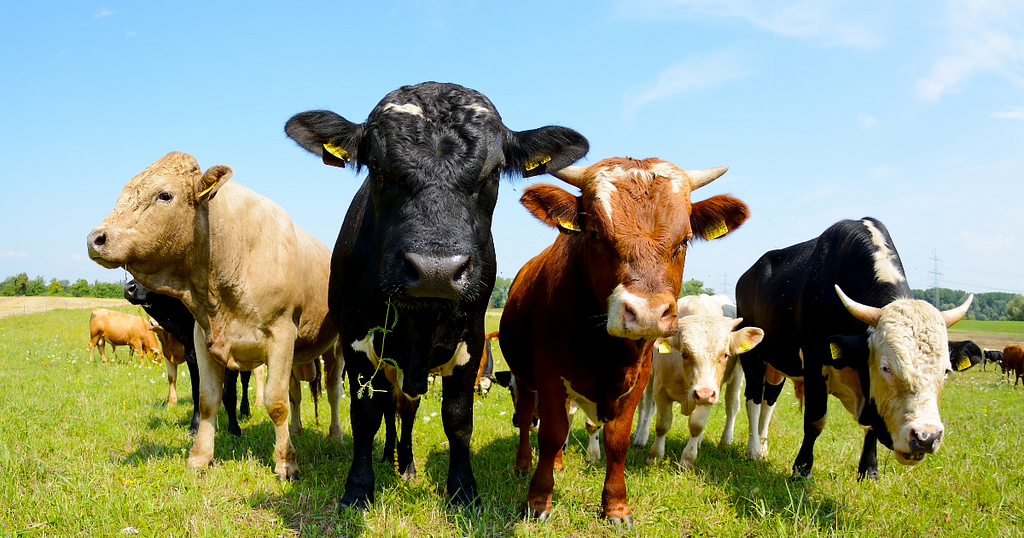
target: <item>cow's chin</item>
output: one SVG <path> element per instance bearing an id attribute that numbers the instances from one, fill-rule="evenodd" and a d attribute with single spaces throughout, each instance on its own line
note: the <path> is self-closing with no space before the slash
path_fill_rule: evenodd
<path id="1" fill-rule="evenodd" d="M 123 262 L 114 262 L 98 256 L 91 256 L 92 260 L 103 267 L 109 269 L 113 269 L 118 268 L 123 266 Z"/>
<path id="2" fill-rule="evenodd" d="M 925 453 L 916 453 L 906 452 L 898 450 L 894 450 L 895 455 L 897 462 L 903 465 L 912 466 L 916 465 L 922 461 L 923 461 L 926 455 Z"/>
<path id="3" fill-rule="evenodd" d="M 423 297 L 403 296 L 405 297 L 392 298 L 391 301 L 395 306 L 404 310 L 451 310 L 456 303 L 456 301 L 449 299 L 427 297 Z"/>

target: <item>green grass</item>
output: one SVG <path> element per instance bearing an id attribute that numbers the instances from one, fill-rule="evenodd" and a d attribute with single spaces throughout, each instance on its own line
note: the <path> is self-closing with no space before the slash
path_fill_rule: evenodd
<path id="1" fill-rule="evenodd" d="M 447 446 L 440 417 L 440 384 L 424 397 L 413 440 L 419 479 L 403 484 L 386 465 L 377 464 L 377 501 L 366 514 L 336 513 L 351 456 L 347 400 L 342 410 L 347 439 L 340 445 L 328 438 L 326 414 L 316 426 L 308 396 L 303 403 L 304 435 L 294 439 L 303 478 L 297 483 L 277 483 L 272 472 L 273 431 L 265 412 L 257 408 L 252 418 L 242 422 L 243 436 L 235 439 L 225 432 L 226 416 L 221 411 L 213 466 L 199 473 L 185 467 L 191 440 L 185 431 L 192 403 L 186 375 L 179 383 L 179 406 L 165 409 L 166 383 L 161 365 L 139 367 L 122 348 L 114 364 L 87 363 L 87 310 L 52 312 L 0 319 L 0 536 L 132 536 L 130 526 L 141 536 L 618 536 L 599 518 L 604 461 L 591 465 L 583 460 L 586 438 L 581 419 L 575 421 L 565 472 L 556 477 L 553 519 L 543 524 L 519 521 L 517 513 L 530 481 L 511 472 L 517 436 L 510 423 L 511 407 L 507 393 L 499 388 L 476 402 L 473 462 L 482 497 L 478 512 L 446 508 L 442 495 L 447 468 Z M 647 449 L 630 449 L 625 478 L 639 536 L 1020 536 L 1024 527 L 1024 440 L 1024 389 L 1013 390 L 994 373 L 971 370 L 951 377 L 943 394 L 942 410 L 947 432 L 941 451 L 914 468 L 899 466 L 887 449 L 879 448 L 880 480 L 862 484 L 855 480 L 862 430 L 833 398 L 831 421 L 818 442 L 813 482 L 789 484 L 789 469 L 801 438 L 801 413 L 787 383 L 771 432 L 771 459 L 752 463 L 744 460 L 746 420 L 742 413 L 737 421 L 735 445 L 717 448 L 725 409 L 715 407 L 694 472 L 675 466 L 686 440 L 684 421 L 678 418 L 668 441 L 666 462 L 652 467 L 644 465 Z M 488 316 L 488 331 L 497 326 L 498 315 Z"/>
<path id="2" fill-rule="evenodd" d="M 987 333 L 995 335 L 1004 336 L 1010 338 L 1024 340 L 1024 321 L 992 321 L 962 320 L 949 329 L 949 333 Z"/>

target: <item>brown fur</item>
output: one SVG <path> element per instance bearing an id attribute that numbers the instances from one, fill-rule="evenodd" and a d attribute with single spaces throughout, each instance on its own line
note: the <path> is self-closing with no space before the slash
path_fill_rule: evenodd
<path id="1" fill-rule="evenodd" d="M 105 343 L 109 343 L 114 353 L 118 345 L 130 345 L 129 359 L 132 351 L 139 355 L 140 364 L 144 363 L 145 356 L 149 354 L 160 355 L 162 351 L 158 345 L 156 335 L 149 329 L 147 321 L 141 317 L 96 307 L 91 313 L 90 320 L 89 361 L 93 361 L 93 348 L 99 344 L 100 353 L 103 363 L 108 363 L 105 353 Z"/>
<path id="2" fill-rule="evenodd" d="M 1020 345 L 1014 344 L 1008 344 L 1003 351 L 1003 368 L 1008 377 L 1014 379 L 1014 386 L 1016 387 L 1018 381 L 1024 377 L 1024 350 Z"/>

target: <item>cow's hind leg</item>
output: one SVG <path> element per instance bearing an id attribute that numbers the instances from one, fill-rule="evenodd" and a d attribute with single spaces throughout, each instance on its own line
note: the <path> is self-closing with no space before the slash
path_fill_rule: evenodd
<path id="1" fill-rule="evenodd" d="M 398 441 L 397 452 L 398 458 L 396 470 L 402 479 L 408 481 L 416 478 L 417 474 L 413 456 L 412 443 L 412 433 L 418 408 L 420 403 L 420 399 L 412 401 L 399 402 L 398 407 L 399 414 L 401 421 L 401 435 Z"/>
<path id="2" fill-rule="evenodd" d="M 646 463 L 650 465 L 658 462 L 664 457 L 665 451 L 665 445 L 667 434 L 670 430 L 674 421 L 674 417 L 672 413 L 672 401 L 664 391 L 660 391 L 654 398 L 657 408 L 656 435 L 655 440 L 650 449 Z"/>
<path id="3" fill-rule="evenodd" d="M 736 367 L 731 375 L 727 380 L 726 396 L 725 401 L 726 418 L 719 447 L 727 447 L 733 443 L 735 419 L 739 411 L 740 407 L 741 395 L 743 383 L 743 374 L 741 368 Z"/>
<path id="4" fill-rule="evenodd" d="M 176 383 L 177 374 L 178 370 L 178 366 L 174 364 L 169 360 L 165 359 L 165 364 L 169 387 L 168 391 L 167 406 L 169 408 L 173 407 L 177 404 Z"/>
<path id="5" fill-rule="evenodd" d="M 192 389 L 193 408 L 193 412 L 189 428 L 189 436 L 196 436 L 200 422 L 200 395 L 201 387 L 200 383 L 201 377 L 198 364 L 193 350 L 192 355 L 186 357 L 186 364 L 189 372 L 191 391 Z"/>
<path id="6" fill-rule="evenodd" d="M 216 415 L 220 405 L 225 374 L 224 366 L 212 360 L 206 347 L 206 335 L 197 324 L 195 328 L 195 335 L 197 362 L 200 370 L 200 390 L 198 395 L 200 403 L 200 421 L 198 429 L 187 463 L 191 468 L 198 469 L 202 468 L 209 464 L 213 457 L 216 422 Z"/>
<path id="7" fill-rule="evenodd" d="M 532 450 L 530 446 L 530 437 L 531 423 L 536 406 L 537 393 L 520 381 L 516 380 L 516 389 L 515 416 L 518 417 L 519 439 L 515 461 L 515 473 L 521 476 L 527 476 L 531 471 L 533 459 Z"/>
<path id="8" fill-rule="evenodd" d="M 301 404 L 302 398 L 301 381 L 294 375 L 289 375 L 289 399 L 290 409 L 289 434 L 292 436 L 300 436 L 303 432 L 303 428 L 301 420 Z"/>
<path id="9" fill-rule="evenodd" d="M 241 383 L 241 391 L 239 395 L 240 404 L 238 417 L 243 418 L 251 417 L 251 412 L 248 400 L 248 390 L 249 382 L 252 376 L 252 371 L 240 371 L 239 376 Z"/>
<path id="10" fill-rule="evenodd" d="M 228 432 L 235 437 L 241 436 L 241 430 L 238 422 L 236 409 L 237 403 L 237 381 L 239 372 L 236 370 L 227 369 L 224 378 L 224 387 L 222 395 L 222 401 L 228 417 Z"/>
<path id="11" fill-rule="evenodd" d="M 638 447 L 646 446 L 649 439 L 650 426 L 654 413 L 655 405 L 655 399 L 653 383 L 654 383 L 652 375 L 645 388 L 638 407 L 635 432 L 633 437 L 632 444 Z"/>
<path id="12" fill-rule="evenodd" d="M 764 383 L 763 390 L 763 398 L 760 410 L 760 415 L 758 421 L 758 435 L 760 442 L 760 450 L 762 458 L 769 458 L 769 430 L 775 406 L 783 388 L 785 383 L 785 378 L 781 378 L 777 384 L 772 384 L 769 379 Z"/>
<path id="13" fill-rule="evenodd" d="M 878 480 L 877 459 L 877 438 L 876 433 L 868 428 L 865 432 L 864 444 L 858 468 L 858 480 L 862 480 L 866 478 L 873 480 Z"/>
<path id="14" fill-rule="evenodd" d="M 328 436 L 340 442 L 343 438 L 339 414 L 340 401 L 343 388 L 343 379 L 342 374 L 344 367 L 344 358 L 340 353 L 336 353 L 336 347 L 332 347 L 322 355 L 325 381 L 327 395 L 331 410 L 331 419 Z"/>

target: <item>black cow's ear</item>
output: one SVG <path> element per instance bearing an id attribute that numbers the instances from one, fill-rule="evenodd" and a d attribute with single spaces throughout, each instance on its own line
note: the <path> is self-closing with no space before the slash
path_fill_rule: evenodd
<path id="1" fill-rule="evenodd" d="M 524 177 L 530 177 L 559 170 L 574 163 L 585 155 L 589 149 L 589 144 L 586 138 L 576 131 L 568 128 L 555 126 L 547 126 L 537 129 L 512 133 L 511 139 L 505 148 L 507 165 L 506 172 Z"/>
<path id="2" fill-rule="evenodd" d="M 322 110 L 315 110 L 296 114 L 286 122 L 285 129 L 287 136 L 308 151 L 321 157 L 324 163 L 331 166 L 343 167 L 349 164 L 357 165 L 357 153 L 363 133 L 363 126 L 349 121 L 333 112 Z"/>
<path id="3" fill-rule="evenodd" d="M 541 183 L 532 185 L 524 189 L 520 202 L 532 214 L 542 222 L 558 230 L 562 233 L 571 234 L 580 232 L 582 228 L 578 208 L 580 199 L 555 185 Z"/>
<path id="4" fill-rule="evenodd" d="M 869 354 L 868 339 L 868 333 L 861 334 L 863 335 L 847 336 L 835 335 L 828 338 L 829 352 L 830 360 L 826 361 L 828 365 L 838 368 L 852 367 L 854 368 L 861 367 L 867 364 Z"/>

